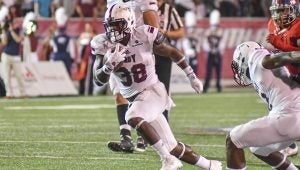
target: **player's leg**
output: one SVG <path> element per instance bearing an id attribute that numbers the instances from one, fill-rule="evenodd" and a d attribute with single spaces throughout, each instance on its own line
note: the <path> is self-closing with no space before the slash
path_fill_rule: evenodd
<path id="1" fill-rule="evenodd" d="M 138 131 L 142 136 L 152 147 L 158 154 L 161 158 L 162 162 L 162 168 L 163 170 L 172 169 L 178 169 L 182 167 L 183 166 L 181 162 L 178 159 L 171 155 L 169 151 L 160 138 L 157 132 L 156 131 L 147 121 L 140 117 L 134 117 L 129 119 L 128 123 Z"/>
<path id="2" fill-rule="evenodd" d="M 171 75 L 172 63 L 171 59 L 167 57 L 162 57 L 158 55 L 155 55 L 156 62 L 155 65 L 156 74 L 158 75 L 158 79 L 163 83 L 168 94 L 170 95 L 169 91 Z M 169 113 L 166 109 L 163 113 L 163 114 L 167 120 L 168 121 L 169 121 L 169 117 L 168 113 Z"/>
<path id="3" fill-rule="evenodd" d="M 237 147 L 232 141 L 230 135 L 227 135 L 226 140 L 226 157 L 227 169 L 239 169 L 241 170 L 246 169 L 246 162 L 245 158 L 244 151 L 243 149 Z"/>
<path id="4" fill-rule="evenodd" d="M 207 170 L 212 169 L 216 170 L 220 170 L 222 169 L 221 162 L 213 160 L 209 160 L 193 151 L 191 147 L 185 144 L 180 142 L 178 143 L 175 138 L 172 132 L 168 123 L 161 114 L 155 120 L 150 123 L 154 128 L 155 130 L 160 132 L 159 135 L 162 140 L 167 147 L 171 154 L 183 161 L 190 164 Z"/>
<path id="5" fill-rule="evenodd" d="M 218 61 L 215 63 L 216 73 L 216 84 L 217 92 L 222 92 L 222 87 L 221 83 L 222 75 L 222 59 L 220 55 L 221 54 L 217 54 Z"/>
<path id="6" fill-rule="evenodd" d="M 128 125 L 125 119 L 125 115 L 128 108 L 128 101 L 120 94 L 119 89 L 113 76 L 111 76 L 109 80 L 109 82 L 110 88 L 112 92 L 116 97 L 115 104 L 116 102 L 117 111 L 117 115 L 119 124 L 120 132 L 120 141 L 111 141 L 108 143 L 108 147 L 113 151 L 120 151 L 128 153 L 132 153 L 134 149 L 134 146 L 132 142 L 131 133 L 131 129 L 130 125 Z"/>
<path id="7" fill-rule="evenodd" d="M 131 133 L 131 126 L 126 123 L 125 116 L 128 106 L 128 101 L 119 93 L 117 93 L 116 96 L 117 113 L 120 130 L 120 142 L 118 141 L 112 141 L 108 143 L 108 146 L 111 150 L 116 151 L 120 151 L 132 153 L 134 149 L 134 146 L 132 142 Z"/>
<path id="8" fill-rule="evenodd" d="M 205 81 L 203 89 L 203 93 L 206 93 L 207 92 L 210 85 L 210 82 L 212 74 L 213 64 L 213 59 L 212 61 L 213 56 L 209 56 L 212 54 L 208 54 L 206 65 L 206 72 Z"/>
<path id="9" fill-rule="evenodd" d="M 291 163 L 281 154 L 278 151 L 290 145 L 294 141 L 288 141 L 292 138 L 296 139 L 300 136 L 299 132 L 293 130 L 293 127 L 299 127 L 300 122 L 295 121 L 293 120 L 297 120 L 293 114 L 288 114 L 280 116 L 266 116 L 249 122 L 245 124 L 240 125 L 236 127 L 232 130 L 227 138 L 227 167 L 230 169 L 241 169 L 246 167 L 246 163 L 244 158 L 240 159 L 239 153 L 243 148 L 250 147 L 251 152 L 255 154 L 259 158 L 264 161 L 268 164 L 279 169 L 283 169 L 287 167 L 295 168 L 295 166 Z M 244 155 L 241 152 L 240 155 Z M 287 142 L 280 142 L 285 141 Z"/>
<path id="10" fill-rule="evenodd" d="M 297 170 L 296 166 L 288 160 L 286 156 L 279 152 L 274 152 L 268 155 L 269 156 L 264 156 L 253 153 L 256 157 L 260 159 L 270 165 L 275 169 L 280 170 L 287 170 L 288 168 L 291 169 Z"/>
<path id="11" fill-rule="evenodd" d="M 160 137 L 159 135 L 161 132 L 156 131 L 153 126 L 149 123 L 156 119 L 160 115 L 166 121 L 166 120 L 161 113 L 166 109 L 170 107 L 172 103 L 170 98 L 167 93 L 163 84 L 159 82 L 159 83 L 153 85 L 137 95 L 132 97 L 128 99 L 130 102 L 130 106 L 126 114 L 126 120 L 131 126 L 137 130 L 148 143 L 158 154 L 161 158 L 162 162 L 162 169 L 177 169 L 182 167 L 182 162 L 175 157 L 171 155 L 166 145 Z"/>

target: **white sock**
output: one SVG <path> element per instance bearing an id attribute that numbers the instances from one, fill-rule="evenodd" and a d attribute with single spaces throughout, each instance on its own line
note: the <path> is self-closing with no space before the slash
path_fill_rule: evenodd
<path id="1" fill-rule="evenodd" d="M 159 140 L 158 142 L 153 145 L 152 144 L 152 149 L 153 147 L 155 151 L 159 154 L 161 158 L 163 158 L 169 155 L 170 155 L 170 153 L 162 141 L 163 140 Z"/>
<path id="2" fill-rule="evenodd" d="M 195 165 L 204 169 L 209 169 L 210 167 L 210 160 L 209 160 L 202 156 L 200 156 L 200 157 L 196 164 Z"/>
<path id="3" fill-rule="evenodd" d="M 290 163 L 290 164 L 287 168 L 286 170 L 298 170 L 298 168 L 292 163 Z"/>

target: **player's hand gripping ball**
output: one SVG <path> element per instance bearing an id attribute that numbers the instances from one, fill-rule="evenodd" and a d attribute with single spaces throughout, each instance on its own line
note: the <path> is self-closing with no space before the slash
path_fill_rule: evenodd
<path id="1" fill-rule="evenodd" d="M 107 65 L 107 67 L 113 70 L 114 71 L 118 70 L 123 64 L 125 59 L 126 53 L 125 55 L 126 49 L 122 47 L 121 46 L 120 44 L 116 44 L 116 46 L 111 48 L 107 52 L 104 56 L 103 62 Z"/>

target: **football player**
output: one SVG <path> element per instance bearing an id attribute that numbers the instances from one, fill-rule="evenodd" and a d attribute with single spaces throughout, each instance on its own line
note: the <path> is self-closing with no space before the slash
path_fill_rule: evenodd
<path id="1" fill-rule="evenodd" d="M 296 140 L 300 139 L 300 133 L 299 129 L 300 125 L 300 85 L 296 82 L 290 79 L 288 70 L 284 66 L 287 64 L 296 63 L 300 63 L 300 52 L 285 52 L 272 54 L 267 50 L 257 43 L 249 41 L 238 45 L 233 54 L 232 68 L 235 80 L 239 85 L 244 86 L 252 84 L 259 96 L 268 106 L 269 111 L 268 115 L 237 126 L 232 129 L 226 139 L 227 161 L 227 169 L 246 169 L 246 163 L 243 149 L 249 147 L 251 152 L 257 157 L 274 168 L 280 170 L 295 170 L 299 169 L 293 163 L 289 161 L 285 155 L 278 151 L 285 148 Z"/>
<path id="2" fill-rule="evenodd" d="M 181 160 L 193 165 L 206 169 L 212 169 L 217 170 L 222 169 L 221 162 L 213 160 L 209 160 L 195 153 L 190 146 L 176 141 L 167 121 L 162 113 L 166 109 L 170 109 L 173 103 L 162 83 L 158 79 L 155 69 L 155 60 L 152 52 L 160 54 L 168 54 L 186 74 L 192 86 L 197 93 L 201 93 L 203 87 L 202 83 L 195 75 L 191 68 L 187 63 L 182 53 L 176 49 L 163 43 L 164 35 L 156 28 L 152 26 L 146 25 L 135 27 L 135 22 L 134 15 L 130 9 L 121 3 L 117 3 L 109 8 L 106 13 L 104 22 L 106 33 L 98 35 L 98 40 L 102 39 L 102 48 L 98 48 L 99 50 L 94 67 L 94 79 L 98 85 L 102 85 L 108 82 L 109 77 L 113 76 L 120 90 L 121 95 L 130 102 L 130 106 L 126 113 L 125 119 L 128 124 L 142 134 L 143 138 L 149 143 L 160 156 L 162 161 L 162 169 L 178 169 L 182 167 Z"/>
<path id="3" fill-rule="evenodd" d="M 116 96 L 115 100 L 117 107 L 117 113 L 120 131 L 120 135 L 121 141 L 112 141 L 108 142 L 108 148 L 114 151 L 120 151 L 128 153 L 132 153 L 134 150 L 143 152 L 146 148 L 146 144 L 143 138 L 138 134 L 138 138 L 137 140 L 136 147 L 134 147 L 131 136 L 131 127 L 126 123 L 125 118 L 125 114 L 127 110 L 128 106 L 128 101 L 120 94 L 119 89 L 116 85 L 114 78 L 112 77 L 109 82 L 109 84 L 113 94 Z M 122 3 L 133 10 L 135 14 L 136 18 L 136 26 L 142 25 L 145 23 L 152 26 L 159 27 L 158 22 L 157 10 L 158 8 L 156 0 L 107 0 L 107 8 L 109 8 L 113 5 L 118 3 Z M 91 44 L 94 50 L 98 48 L 98 41 L 96 36 Z"/>
<path id="4" fill-rule="evenodd" d="M 296 17 L 297 13 L 297 5 L 295 0 L 273 0 L 270 9 L 271 14 L 272 18 L 268 24 L 269 34 L 266 40 L 276 48 L 282 51 L 300 51 L 300 19 Z M 300 64 L 296 63 L 292 64 L 288 64 L 287 67 L 291 75 L 291 78 L 300 83 Z M 292 156 L 298 154 L 298 148 L 295 142 L 294 144 L 281 151 L 288 156 Z"/>

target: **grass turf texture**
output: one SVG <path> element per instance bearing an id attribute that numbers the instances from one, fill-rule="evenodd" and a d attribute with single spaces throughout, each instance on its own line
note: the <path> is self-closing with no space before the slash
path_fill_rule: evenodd
<path id="1" fill-rule="evenodd" d="M 145 153 L 124 154 L 111 152 L 106 146 L 107 142 L 111 140 L 119 140 L 119 133 L 116 112 L 114 104 L 114 98 L 111 96 L 99 96 L 95 97 L 70 97 L 19 99 L 0 99 L 0 170 L 27 169 L 47 169 L 64 170 L 68 169 L 105 170 L 152 170 L 159 169 L 161 165 L 158 155 L 149 147 Z M 194 150 L 207 158 L 221 160 L 225 170 L 225 130 L 239 124 L 261 116 L 267 114 L 267 105 L 261 102 L 253 90 L 229 91 L 222 93 L 210 93 L 203 95 L 173 95 L 172 97 L 176 105 L 172 110 L 170 117 L 170 124 L 177 139 L 187 144 L 191 145 Z M 266 170 L 271 168 L 256 158 L 247 149 L 245 149 L 248 170 Z M 187 164 L 184 164 L 183 170 L 192 170 L 197 168 Z M 300 164 L 300 159 L 298 155 L 290 159 L 296 164 Z M 133 132 L 133 138 L 135 139 L 137 133 Z"/>

